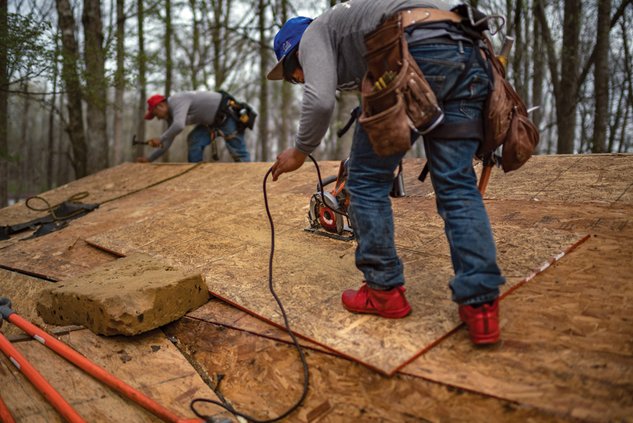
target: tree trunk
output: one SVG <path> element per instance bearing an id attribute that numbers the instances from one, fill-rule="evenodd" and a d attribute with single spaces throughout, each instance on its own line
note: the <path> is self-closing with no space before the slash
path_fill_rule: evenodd
<path id="1" fill-rule="evenodd" d="M 580 21 L 582 5 L 581 0 L 565 0 L 564 11 L 563 34 L 561 57 L 561 79 L 560 83 L 561 95 L 556 97 L 558 130 L 558 143 L 557 154 L 570 154 L 574 152 L 574 144 L 576 124 L 576 94 L 578 90 L 579 46 Z"/>
<path id="2" fill-rule="evenodd" d="M 628 134 L 626 129 L 627 123 L 628 125 L 628 120 L 630 109 L 628 106 L 625 111 L 625 113 L 622 126 L 621 127 L 621 132 L 619 145 L 618 149 L 618 153 L 623 153 L 628 150 L 627 139 Z"/>
<path id="3" fill-rule="evenodd" d="M 58 64 L 54 63 L 52 79 L 53 79 L 51 105 L 48 120 L 48 145 L 47 150 L 46 185 L 48 189 L 54 188 L 54 172 L 55 150 L 54 127 L 55 109 L 58 74 Z M 57 58 L 59 51 L 58 40 L 56 37 L 55 55 Z"/>
<path id="4" fill-rule="evenodd" d="M 70 140 L 73 154 L 72 163 L 76 178 L 87 176 L 87 150 L 84 131 L 81 86 L 77 69 L 78 55 L 78 49 L 75 37 L 75 21 L 69 0 L 56 0 L 60 30 L 62 34 L 62 53 L 63 59 L 62 76 L 67 94 L 68 122 L 66 129 Z"/>
<path id="5" fill-rule="evenodd" d="M 264 162 L 268 160 L 268 101 L 268 83 L 266 76 L 268 65 L 268 53 L 266 31 L 266 2 L 263 0 L 259 0 L 259 37 L 260 75 L 260 79 L 259 83 L 260 87 L 259 115 L 258 134 L 261 147 L 261 154 L 260 159 Z"/>
<path id="6" fill-rule="evenodd" d="M 189 0 L 192 16 L 192 46 L 190 56 L 190 63 L 189 63 L 191 75 L 190 74 L 192 90 L 196 90 L 199 86 L 198 75 L 198 60 L 197 60 L 200 49 L 200 36 L 199 23 L 197 13 L 198 6 L 196 0 Z"/>
<path id="7" fill-rule="evenodd" d="M 522 24 L 525 20 L 525 15 L 523 9 L 523 0 L 517 0 L 515 6 L 513 28 L 513 34 L 515 38 L 514 46 L 511 54 L 512 56 L 512 62 L 513 84 L 518 94 L 525 100 L 527 100 L 527 93 L 524 76 L 522 72 L 523 53 L 526 48 L 526 44 L 523 37 Z"/>
<path id="8" fill-rule="evenodd" d="M 540 127 L 543 114 L 543 81 L 545 77 L 544 64 L 544 54 L 542 32 L 540 23 L 538 19 L 533 19 L 533 61 L 532 98 L 532 106 L 541 106 L 532 112 L 530 118 L 539 129 Z M 534 0 L 534 8 L 536 8 L 537 4 L 540 0 Z"/>
<path id="9" fill-rule="evenodd" d="M 146 58 L 144 50 L 144 11 L 143 0 L 137 0 L 137 15 L 138 37 L 138 57 L 139 73 L 138 77 L 139 93 L 139 101 L 137 111 L 137 128 L 136 135 L 138 140 L 145 140 L 145 121 L 144 117 L 146 109 Z M 135 151 L 137 157 L 143 156 L 144 152 L 143 145 L 137 145 Z"/>
<path id="10" fill-rule="evenodd" d="M 171 11 L 171 0 L 165 0 L 165 34 L 164 38 L 165 54 L 165 83 L 164 94 L 167 98 L 171 95 L 173 72 L 172 47 L 172 39 L 173 35 Z M 170 150 L 166 150 L 161 157 L 161 162 L 170 162 Z M 163 124 L 163 129 L 166 130 L 169 124 L 165 121 Z"/>
<path id="11" fill-rule="evenodd" d="M 612 117 L 611 123 L 609 125 L 609 133 L 607 147 L 607 151 L 612 152 L 615 145 L 615 139 L 617 135 L 617 130 L 620 126 L 621 119 L 624 111 L 623 108 L 625 101 L 626 90 L 620 89 L 618 98 L 617 105 L 612 104 L 614 99 L 610 99 L 609 110 L 615 110 L 615 113 Z M 614 88 L 613 93 L 617 92 Z"/>
<path id="12" fill-rule="evenodd" d="M 598 11 L 596 45 L 595 49 L 596 53 L 594 68 L 595 104 L 592 153 L 602 153 L 606 152 L 606 132 L 609 113 L 609 44 L 610 22 L 611 0 L 602 0 L 598 2 Z"/>
<path id="13" fill-rule="evenodd" d="M 293 144 L 290 133 L 292 133 L 290 127 L 291 117 L 291 110 L 293 98 L 292 95 L 292 89 L 290 84 L 282 82 L 281 85 L 281 121 L 279 126 L 280 130 L 278 140 L 277 152 L 281 152 Z M 282 23 L 285 23 L 288 19 L 288 0 L 281 0 L 281 13 Z"/>
<path id="14" fill-rule="evenodd" d="M 124 144 L 123 137 L 123 116 L 125 84 L 125 49 L 124 45 L 125 29 L 125 20 L 126 20 L 124 8 L 125 4 L 125 0 L 116 0 L 116 70 L 114 79 L 115 91 L 114 118 L 114 143 L 113 148 L 114 152 L 113 159 L 113 163 L 118 166 L 123 160 L 123 148 Z"/>
<path id="15" fill-rule="evenodd" d="M 107 104 L 107 84 L 105 76 L 105 52 L 103 48 L 103 29 L 100 0 L 84 0 L 82 20 L 84 31 L 84 57 L 86 68 L 85 78 L 86 82 L 86 87 L 84 91 L 84 98 L 87 104 L 88 141 L 89 145 L 88 156 L 88 170 L 90 174 L 108 167 L 109 147 L 108 143 L 106 110 Z"/>
<path id="16" fill-rule="evenodd" d="M 212 63 L 215 82 L 214 87 L 215 90 L 220 90 L 225 80 L 225 71 L 222 58 L 224 50 L 223 45 L 226 39 L 223 21 L 224 7 L 224 0 L 216 0 L 212 2 L 213 15 L 212 13 L 211 40 L 211 42 L 213 49 Z"/>
<path id="17" fill-rule="evenodd" d="M 4 207 L 8 205 L 8 159 L 9 158 L 7 129 L 8 125 L 8 82 L 7 61 L 8 57 L 7 44 L 3 42 L 0 45 L 0 207 Z M 0 0 L 0 39 L 6 40 L 8 36 L 8 4 L 7 0 Z"/>

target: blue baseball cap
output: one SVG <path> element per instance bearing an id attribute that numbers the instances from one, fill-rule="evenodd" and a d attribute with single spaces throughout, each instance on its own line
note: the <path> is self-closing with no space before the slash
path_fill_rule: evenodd
<path id="1" fill-rule="evenodd" d="M 312 18 L 298 16 L 289 19 L 282 27 L 276 35 L 274 39 L 274 50 L 278 61 L 266 76 L 268 80 L 283 80 L 283 61 L 286 56 L 297 47 L 304 32 L 313 20 Z"/>

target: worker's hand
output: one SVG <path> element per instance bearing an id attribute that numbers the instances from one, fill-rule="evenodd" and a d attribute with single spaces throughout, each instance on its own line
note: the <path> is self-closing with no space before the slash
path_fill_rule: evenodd
<path id="1" fill-rule="evenodd" d="M 137 157 L 136 160 L 137 163 L 148 163 L 149 161 L 146 157 L 140 156 L 142 157 Z"/>
<path id="2" fill-rule="evenodd" d="M 276 162 L 273 164 L 272 169 L 273 181 L 276 181 L 280 175 L 287 172 L 291 172 L 301 167 L 305 160 L 308 155 L 293 147 L 287 149 L 278 156 Z"/>
<path id="3" fill-rule="evenodd" d="M 148 140 L 148 145 L 155 148 L 161 147 L 161 142 L 159 138 L 152 138 Z"/>

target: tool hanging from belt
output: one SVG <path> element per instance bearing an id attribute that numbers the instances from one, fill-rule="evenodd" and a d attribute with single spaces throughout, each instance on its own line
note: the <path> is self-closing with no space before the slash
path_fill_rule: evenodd
<path id="1" fill-rule="evenodd" d="M 213 161 L 219 161 L 219 156 L 217 142 L 217 137 L 222 137 L 226 141 L 230 141 L 238 137 L 238 130 L 230 134 L 226 135 L 221 129 L 213 127 L 214 126 L 206 125 L 209 132 L 211 148 L 211 152 Z"/>

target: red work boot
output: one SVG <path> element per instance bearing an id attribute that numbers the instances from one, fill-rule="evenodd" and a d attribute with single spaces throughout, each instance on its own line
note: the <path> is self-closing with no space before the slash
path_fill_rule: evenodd
<path id="1" fill-rule="evenodd" d="M 471 340 L 475 345 L 493 344 L 499 341 L 500 336 L 499 321 L 499 300 L 497 297 L 492 304 L 485 304 L 475 307 L 468 305 L 459 305 L 459 314 L 462 321 L 467 325 Z"/>
<path id="2" fill-rule="evenodd" d="M 359 290 L 347 290 L 343 292 L 342 297 L 343 306 L 349 311 L 356 313 L 375 314 L 387 318 L 402 318 L 410 314 L 411 308 L 404 295 L 405 288 L 401 286 L 386 291 L 371 289 L 365 282 Z"/>

